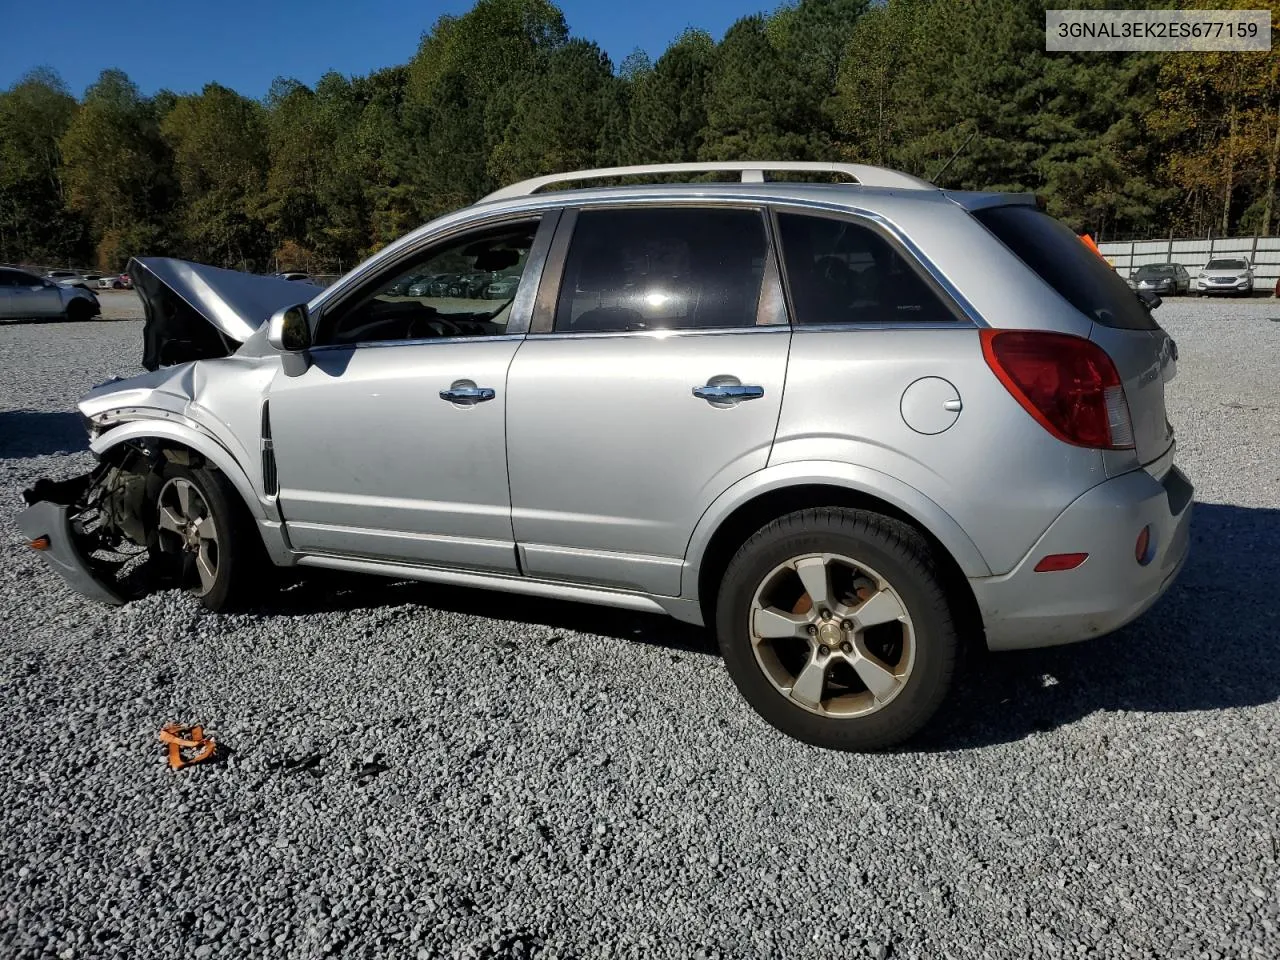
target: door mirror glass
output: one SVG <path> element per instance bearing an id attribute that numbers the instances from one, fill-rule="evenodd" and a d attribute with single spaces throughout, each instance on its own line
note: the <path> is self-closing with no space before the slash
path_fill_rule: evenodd
<path id="1" fill-rule="evenodd" d="M 267 336 L 268 342 L 276 349 L 283 352 L 294 353 L 308 349 L 311 343 L 307 304 L 299 304 L 278 311 L 270 317 Z"/>

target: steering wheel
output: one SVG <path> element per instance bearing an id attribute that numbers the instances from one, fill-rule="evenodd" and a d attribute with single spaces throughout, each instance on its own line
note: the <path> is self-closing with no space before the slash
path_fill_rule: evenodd
<path id="1" fill-rule="evenodd" d="M 429 337 L 456 337 L 465 335 L 463 329 L 456 323 L 438 316 L 414 318 L 410 323 L 407 333 L 409 339 L 423 339 L 425 334 L 424 327 L 430 331 Z"/>

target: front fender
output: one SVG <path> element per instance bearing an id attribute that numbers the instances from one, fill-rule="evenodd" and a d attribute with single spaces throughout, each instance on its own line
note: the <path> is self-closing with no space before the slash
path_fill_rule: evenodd
<path id="1" fill-rule="evenodd" d="M 912 518 L 937 539 L 949 552 L 967 577 L 988 577 L 991 570 L 972 539 L 944 509 L 922 492 L 899 479 L 867 467 L 836 461 L 794 461 L 767 467 L 740 480 L 719 496 L 703 514 L 694 530 L 686 550 L 681 595 L 688 598 L 696 595 L 703 556 L 716 530 L 735 510 L 761 495 L 785 488 L 806 485 L 836 486 L 883 500 Z"/>
<path id="2" fill-rule="evenodd" d="M 231 481 L 256 520 L 279 520 L 278 516 L 267 510 L 245 471 L 228 450 L 213 438 L 186 425 L 170 420 L 143 419 L 125 422 L 101 435 L 90 443 L 91 452 L 100 457 L 124 442 L 151 437 L 174 442 L 198 452 L 217 467 Z"/>

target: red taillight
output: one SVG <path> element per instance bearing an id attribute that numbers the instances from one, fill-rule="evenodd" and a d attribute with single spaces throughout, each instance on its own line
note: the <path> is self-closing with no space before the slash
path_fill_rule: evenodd
<path id="1" fill-rule="evenodd" d="M 1058 439 L 1079 446 L 1103 449 L 1130 449 L 1134 447 L 1132 425 L 1123 386 L 1111 358 L 1096 344 L 1080 337 L 1052 332 L 984 329 L 980 334 L 985 361 L 1008 390 L 1035 419 Z"/>
<path id="2" fill-rule="evenodd" d="M 1088 553 L 1049 554 L 1041 559 L 1034 568 L 1034 572 L 1053 572 L 1070 570 L 1079 567 L 1088 557 Z"/>

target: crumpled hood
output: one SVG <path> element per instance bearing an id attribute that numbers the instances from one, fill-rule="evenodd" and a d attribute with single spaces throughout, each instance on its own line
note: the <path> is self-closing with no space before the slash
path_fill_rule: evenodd
<path id="1" fill-rule="evenodd" d="M 127 270 L 143 303 L 145 317 L 143 366 L 149 370 L 176 363 L 227 356 L 252 335 L 276 310 L 312 299 L 322 289 L 314 284 L 267 277 L 169 258 L 132 258 Z"/>

